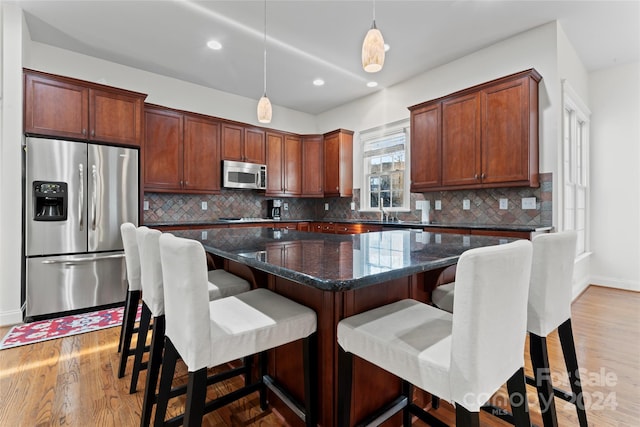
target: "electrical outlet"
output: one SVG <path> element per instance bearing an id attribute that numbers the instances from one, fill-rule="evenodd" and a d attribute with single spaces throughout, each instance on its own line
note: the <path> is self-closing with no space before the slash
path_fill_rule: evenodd
<path id="1" fill-rule="evenodd" d="M 351 202 L 350 205 L 352 211 L 356 210 L 356 206 L 355 202 Z"/>
<path id="2" fill-rule="evenodd" d="M 534 197 L 530 197 L 526 198 L 522 198 L 521 200 L 522 204 L 522 209 L 525 210 L 532 209 L 536 209 L 536 198 Z"/>
<path id="3" fill-rule="evenodd" d="M 425 208 L 425 201 L 421 200 L 417 200 L 416 203 L 416 210 L 424 210 Z"/>
<path id="4" fill-rule="evenodd" d="M 508 209 L 508 199 L 506 198 L 500 198 L 499 201 L 499 209 L 504 210 Z"/>
<path id="5" fill-rule="evenodd" d="M 208 203 L 206 201 L 202 201 L 201 204 L 201 209 L 203 210 L 207 210 L 208 206 Z"/>
<path id="6" fill-rule="evenodd" d="M 440 210 L 442 209 L 442 205 L 441 200 L 436 200 L 435 203 L 435 210 Z"/>
<path id="7" fill-rule="evenodd" d="M 208 232 L 206 231 L 202 231 L 201 234 L 201 238 L 202 240 L 206 240 L 208 235 Z"/>
<path id="8" fill-rule="evenodd" d="M 329 203 L 325 203 L 324 207 L 326 212 L 327 211 L 329 210 Z"/>
<path id="9" fill-rule="evenodd" d="M 466 247 L 470 246 L 470 236 L 463 236 L 463 246 Z"/>
<path id="10" fill-rule="evenodd" d="M 149 202 L 145 200 L 143 203 L 143 209 L 144 211 L 148 211 L 149 209 Z"/>
<path id="11" fill-rule="evenodd" d="M 464 199 L 463 202 L 463 210 L 470 210 L 470 200 L 468 199 Z"/>
<path id="12" fill-rule="evenodd" d="M 441 234 L 436 234 L 435 237 L 435 242 L 436 244 L 440 244 L 442 239 L 442 238 Z"/>
<path id="13" fill-rule="evenodd" d="M 288 211 L 288 207 L 289 207 L 287 202 L 283 203 L 283 209 L 286 211 Z"/>

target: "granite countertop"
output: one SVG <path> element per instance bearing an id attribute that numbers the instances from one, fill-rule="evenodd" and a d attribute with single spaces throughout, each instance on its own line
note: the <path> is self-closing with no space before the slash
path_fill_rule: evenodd
<path id="1" fill-rule="evenodd" d="M 328 291 L 344 291 L 372 285 L 422 272 L 455 264 L 462 253 L 470 248 L 506 243 L 515 239 L 483 236 L 426 232 L 413 230 L 397 230 L 348 235 L 303 232 L 266 227 L 247 227 L 243 228 L 214 228 L 206 230 L 186 230 L 172 231 L 175 235 L 200 241 L 208 252 L 299 283 Z"/>
<path id="2" fill-rule="evenodd" d="M 270 220 L 261 219 L 257 220 L 230 221 L 222 220 L 194 221 L 165 221 L 143 224 L 149 226 L 193 226 L 246 224 L 255 223 L 267 223 L 272 222 L 275 226 L 279 223 L 314 222 L 335 223 L 360 224 L 367 224 L 380 225 L 384 227 L 403 228 L 411 229 L 414 228 L 448 228 L 486 230 L 504 231 L 535 232 L 550 231 L 554 227 L 541 225 L 495 224 L 459 223 L 425 223 L 417 221 L 386 221 L 359 219 L 325 219 L 321 220 L 299 219 L 292 219 Z"/>

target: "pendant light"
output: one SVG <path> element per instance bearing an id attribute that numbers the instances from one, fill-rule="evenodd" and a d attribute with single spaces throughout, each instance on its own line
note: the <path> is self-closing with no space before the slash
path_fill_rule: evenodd
<path id="1" fill-rule="evenodd" d="M 267 96 L 266 91 L 267 86 L 266 67 L 267 61 L 266 38 L 267 19 L 266 12 L 266 0 L 264 2 L 264 66 L 263 70 L 264 84 L 264 90 L 263 95 L 260 99 L 258 103 L 257 110 L 258 121 L 261 123 L 270 123 L 272 118 L 272 108 L 271 103 Z"/>
<path id="2" fill-rule="evenodd" d="M 380 71 L 383 67 L 385 56 L 384 40 L 381 32 L 377 29 L 375 19 L 375 0 L 373 0 L 373 20 L 372 25 L 365 37 L 362 47 L 362 65 L 365 71 L 372 73 Z"/>

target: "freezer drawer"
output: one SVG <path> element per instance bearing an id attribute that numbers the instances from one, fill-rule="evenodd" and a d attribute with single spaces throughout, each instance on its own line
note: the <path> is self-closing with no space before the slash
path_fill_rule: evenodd
<path id="1" fill-rule="evenodd" d="M 26 264 L 26 300 L 25 317 L 29 317 L 50 314 L 65 311 L 82 309 L 124 301 L 127 289 L 125 268 L 124 253 L 120 251 L 106 253 L 48 257 L 28 258 Z"/>

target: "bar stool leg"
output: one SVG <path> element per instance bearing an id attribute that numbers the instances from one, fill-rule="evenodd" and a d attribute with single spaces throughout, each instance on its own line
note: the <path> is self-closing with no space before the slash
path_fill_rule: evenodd
<path id="1" fill-rule="evenodd" d="M 558 331 L 566 367 L 568 372 L 577 412 L 580 427 L 586 427 L 588 426 L 586 413 L 578 366 L 574 340 L 572 330 L 571 319 L 569 319 L 559 326 Z"/>
<path id="2" fill-rule="evenodd" d="M 123 324 L 121 330 L 120 341 L 119 345 L 120 359 L 118 374 L 118 378 L 122 378 L 124 375 L 128 358 L 131 355 L 130 348 L 135 323 L 135 319 L 139 300 L 140 299 L 141 291 L 128 291 L 123 316 Z"/>
<path id="3" fill-rule="evenodd" d="M 164 353 L 158 395 L 156 401 L 156 412 L 155 416 L 154 427 L 163 427 L 169 398 L 176 365 L 179 356 L 177 351 L 169 339 L 165 336 Z"/>
<path id="4" fill-rule="evenodd" d="M 260 379 L 262 383 L 259 389 L 259 393 L 260 407 L 262 411 L 266 410 L 268 406 L 267 403 L 267 399 L 266 386 L 263 380 L 264 376 L 267 375 L 267 353 L 268 352 L 264 351 L 259 354 L 260 372 Z"/>
<path id="5" fill-rule="evenodd" d="M 317 392 L 318 386 L 317 363 L 317 333 L 314 333 L 303 340 L 303 358 L 304 382 L 305 423 L 307 427 L 317 427 Z"/>
<path id="6" fill-rule="evenodd" d="M 151 342 L 144 395 L 141 418 L 141 427 L 146 427 L 150 424 L 152 408 L 156 400 L 156 390 L 160 368 L 162 364 L 162 356 L 164 344 L 165 322 L 165 316 L 162 315 L 154 318 L 154 325 Z"/>
<path id="7" fill-rule="evenodd" d="M 466 409 L 461 405 L 457 404 L 455 405 L 456 413 L 456 427 L 480 427 L 479 418 L 479 412 L 471 412 Z"/>
<path id="8" fill-rule="evenodd" d="M 337 423 L 338 427 L 350 427 L 350 421 L 351 399 L 352 388 L 353 354 L 346 352 L 338 345 L 338 418 Z"/>
<path id="9" fill-rule="evenodd" d="M 185 406 L 184 425 L 186 427 L 200 427 L 203 419 L 206 396 L 207 382 L 207 370 L 205 367 L 194 372 L 188 372 L 188 378 L 186 400 Z"/>
<path id="10" fill-rule="evenodd" d="M 138 375 L 142 368 L 142 358 L 144 353 L 151 317 L 151 311 L 143 301 L 142 311 L 138 334 L 138 339 L 135 354 L 129 394 L 135 393 L 137 389 Z"/>
<path id="11" fill-rule="evenodd" d="M 548 357 L 548 351 L 546 337 L 542 337 L 529 332 L 530 350 L 529 348 L 534 376 L 544 427 L 557 427 L 558 424 L 554 399 L 554 394 Z"/>
<path id="12" fill-rule="evenodd" d="M 403 380 L 402 383 L 402 395 L 407 397 L 407 403 L 403 410 L 403 427 L 410 427 L 411 425 L 412 415 L 410 411 L 410 407 L 413 401 L 413 389 L 412 385 L 408 382 Z"/>
<path id="13" fill-rule="evenodd" d="M 524 372 L 524 368 L 520 368 L 507 382 L 507 387 L 510 399 L 510 404 L 513 414 L 515 426 L 530 427 L 531 425 L 527 399 L 525 377 Z"/>

